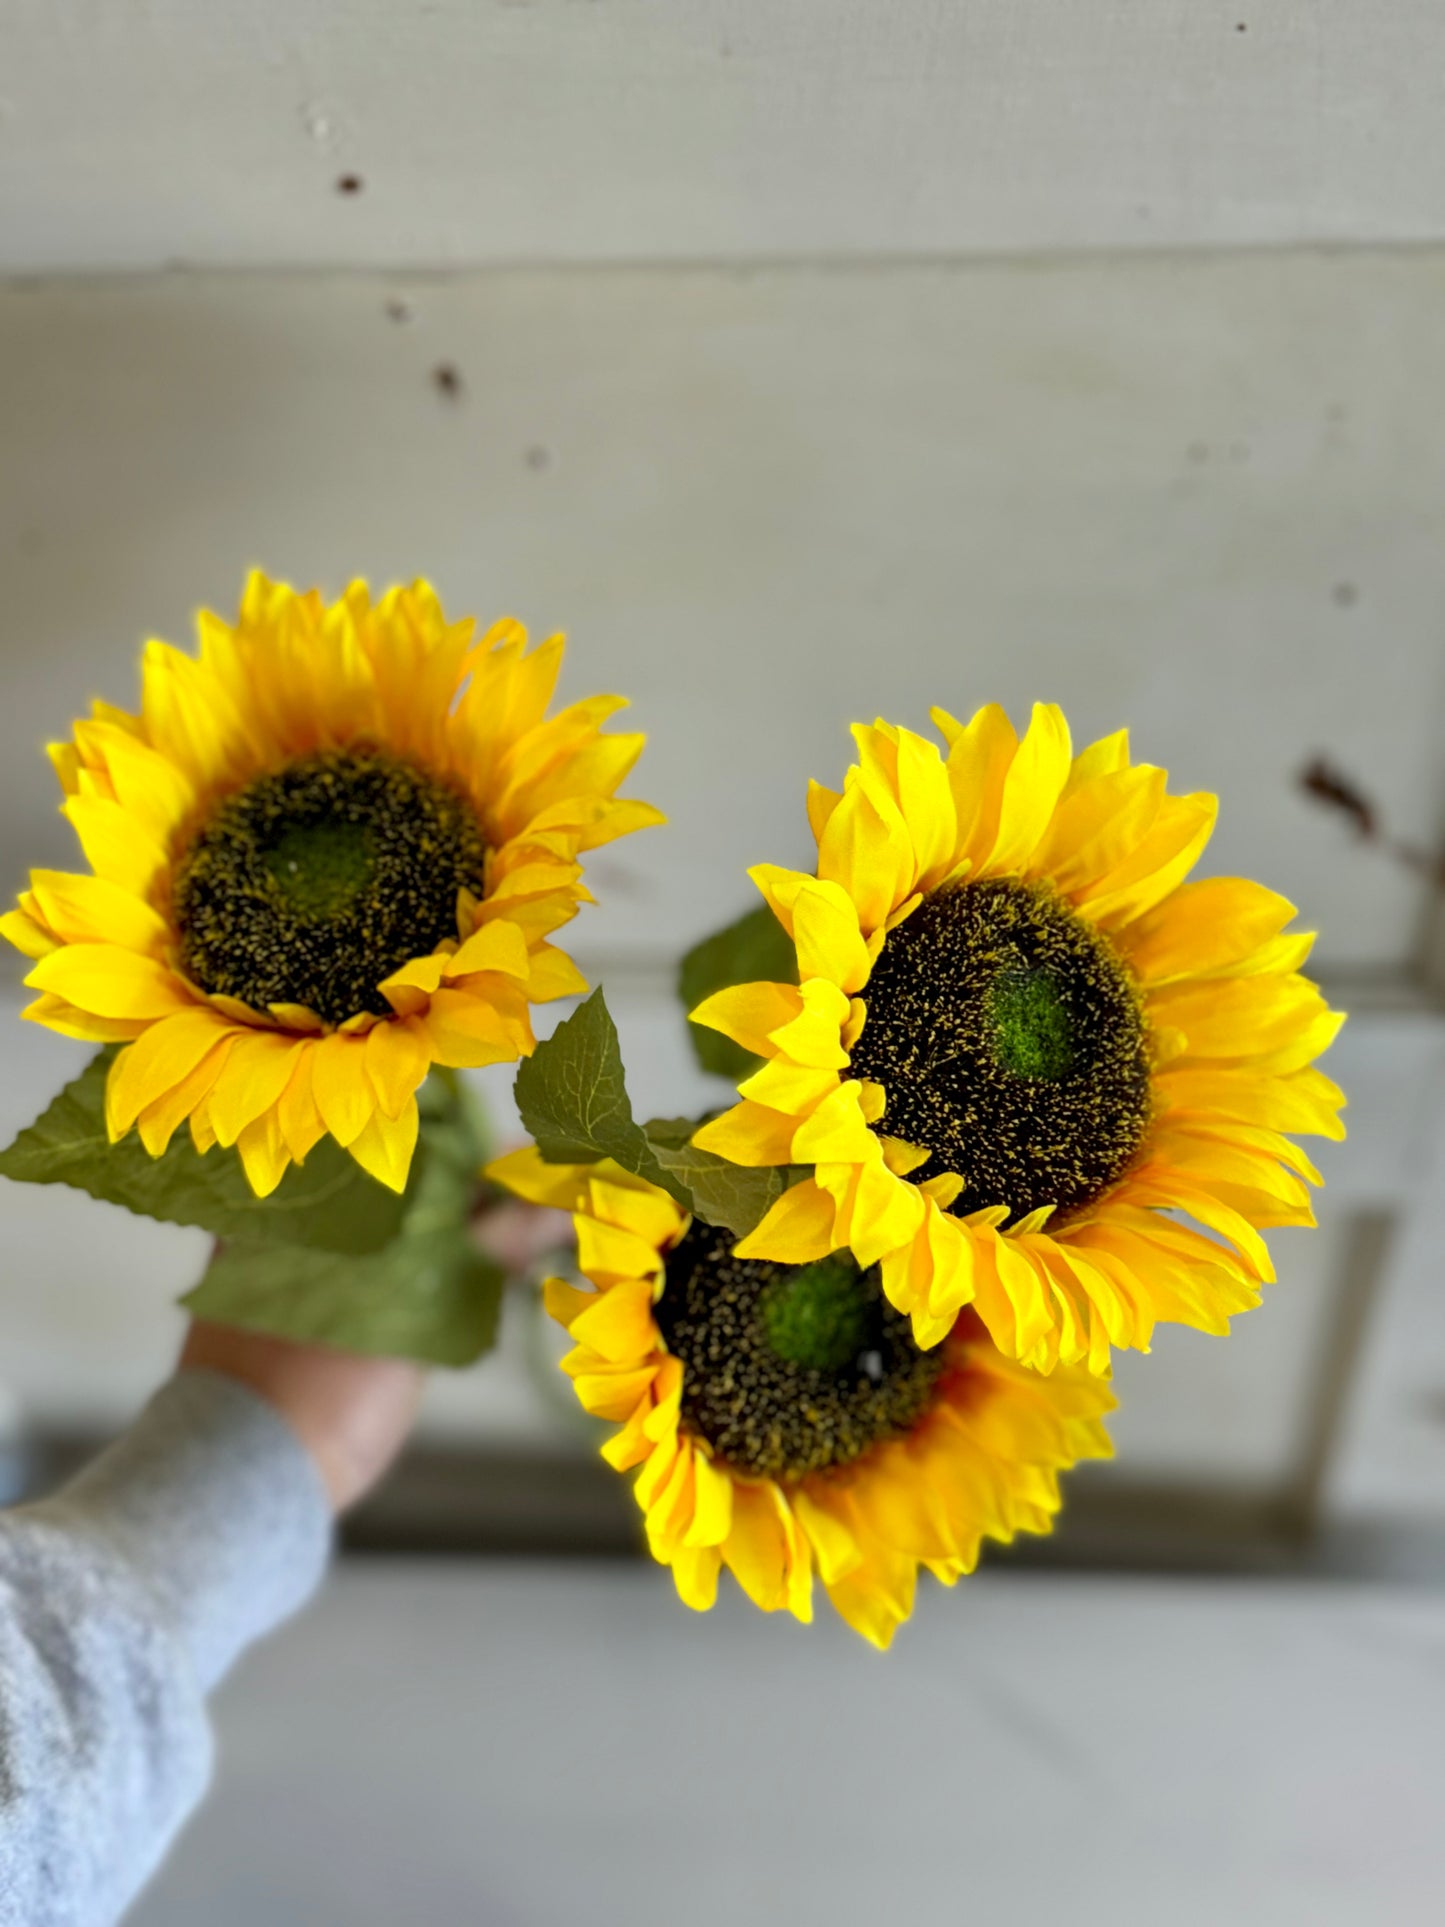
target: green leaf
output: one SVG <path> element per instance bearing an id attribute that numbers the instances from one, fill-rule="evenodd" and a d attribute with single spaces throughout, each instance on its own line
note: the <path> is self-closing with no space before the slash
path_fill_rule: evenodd
<path id="1" fill-rule="evenodd" d="M 468 1224 L 477 1182 L 478 1144 L 474 1123 L 455 1092 L 450 1103 L 428 1104 L 400 1231 L 384 1249 L 360 1257 L 290 1245 L 237 1243 L 219 1251 L 200 1283 L 182 1302 L 197 1316 L 361 1353 L 409 1357 L 446 1366 L 469 1365 L 494 1342 L 505 1273 L 473 1243 Z"/>
<path id="2" fill-rule="evenodd" d="M 699 1127 L 702 1119 L 677 1116 L 650 1119 L 642 1126 L 644 1133 L 656 1152 L 661 1146 L 680 1147 L 688 1144 L 693 1134 Z"/>
<path id="3" fill-rule="evenodd" d="M 627 1169 L 679 1195 L 631 1112 L 617 1032 L 599 988 L 520 1065 L 514 1088 L 521 1120 L 548 1163 L 593 1162 L 609 1157 Z"/>
<path id="4" fill-rule="evenodd" d="M 753 1230 L 786 1186 L 788 1171 L 773 1167 L 742 1167 L 688 1144 L 653 1141 L 655 1157 L 677 1186 L 688 1193 L 694 1213 L 706 1223 L 726 1228 L 740 1238 Z"/>
<path id="5" fill-rule="evenodd" d="M 356 1258 L 306 1247 L 246 1244 L 226 1247 L 214 1259 L 199 1284 L 181 1301 L 195 1316 L 348 1351 L 410 1358 L 455 1368 L 471 1363 L 494 1343 L 503 1278 L 501 1270 L 460 1233 L 413 1238 L 400 1237 L 381 1252 Z"/>
<path id="6" fill-rule="evenodd" d="M 329 1137 L 317 1144 L 302 1167 L 291 1167 L 272 1196 L 259 1200 L 251 1190 L 237 1153 L 217 1146 L 202 1158 L 183 1129 L 159 1160 L 150 1156 L 134 1131 L 116 1145 L 109 1142 L 104 1117 L 105 1083 L 114 1050 L 103 1050 L 0 1155 L 0 1174 L 22 1182 L 64 1184 L 142 1215 L 169 1222 L 199 1226 L 224 1239 L 279 1241 L 353 1255 L 377 1250 L 396 1234 L 403 1217 L 404 1201 L 368 1175 Z"/>
<path id="7" fill-rule="evenodd" d="M 615 1029 L 599 989 L 520 1067 L 515 1088 L 521 1119 L 549 1163 L 592 1162 L 606 1156 L 665 1189 L 690 1211 L 741 1236 L 753 1228 L 790 1179 L 786 1171 L 740 1167 L 690 1144 L 697 1119 L 660 1118 L 640 1127 L 633 1118 Z"/>
<path id="8" fill-rule="evenodd" d="M 689 1013 L 708 996 L 736 984 L 755 981 L 798 982 L 795 944 L 765 903 L 702 941 L 685 954 L 679 970 L 678 992 Z M 694 1053 L 702 1069 L 737 1083 L 757 1068 L 760 1060 L 723 1034 L 688 1021 L 688 1030 Z"/>

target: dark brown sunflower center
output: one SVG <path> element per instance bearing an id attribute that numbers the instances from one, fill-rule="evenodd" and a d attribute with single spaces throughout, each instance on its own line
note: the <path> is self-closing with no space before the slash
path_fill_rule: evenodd
<path id="1" fill-rule="evenodd" d="M 1138 999 L 1107 939 L 1049 891 L 1009 881 L 986 881 L 936 893 L 888 936 L 863 994 L 868 1016 L 851 1056 L 853 1074 L 882 1084 L 888 1102 L 877 1130 L 930 1150 L 929 1162 L 912 1174 L 916 1182 L 948 1171 L 962 1176 L 965 1188 L 951 1208 L 958 1214 L 1006 1204 L 1012 1221 L 1046 1204 L 1060 1217 L 1094 1199 L 1121 1175 L 1142 1141 L 1148 1118 L 1149 1080 L 1145 1035 Z"/>
<path id="2" fill-rule="evenodd" d="M 364 1011 L 383 1015 L 390 1007 L 376 986 L 409 958 L 430 953 L 441 939 L 455 934 L 458 889 L 482 890 L 486 849 L 474 812 L 458 792 L 399 759 L 362 748 L 313 754 L 256 780 L 224 801 L 195 837 L 179 865 L 173 890 L 183 969 L 206 992 L 229 995 L 261 1010 L 274 1003 L 300 1003 L 333 1024 Z"/>
<path id="3" fill-rule="evenodd" d="M 945 1361 L 941 1350 L 922 1353 L 912 1340 L 908 1322 L 883 1299 L 876 1269 L 863 1272 L 843 1254 L 801 1268 L 732 1257 L 733 1235 L 695 1222 L 667 1261 L 665 1287 L 655 1316 L 670 1350 L 683 1361 L 682 1417 L 730 1465 L 752 1475 L 793 1478 L 856 1459 L 874 1444 L 906 1432 L 929 1407 Z"/>

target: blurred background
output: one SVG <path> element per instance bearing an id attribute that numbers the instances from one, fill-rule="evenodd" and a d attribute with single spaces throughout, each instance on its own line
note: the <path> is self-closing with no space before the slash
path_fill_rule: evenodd
<path id="1" fill-rule="evenodd" d="M 721 1101 L 692 1063 L 672 987 L 680 951 L 751 904 L 746 864 L 806 858 L 805 777 L 838 780 L 853 718 L 1058 700 L 1082 741 L 1128 722 L 1137 753 L 1223 800 L 1205 871 L 1258 874 L 1321 931 L 1317 974 L 1352 1019 L 1326 1066 L 1350 1092 L 1349 1143 L 1327 1148 L 1320 1231 L 1273 1235 L 1281 1281 L 1227 1342 L 1166 1328 L 1151 1359 L 1119 1362 L 1118 1461 L 1075 1476 L 1063 1530 L 950 1594 L 932 1586 L 886 1661 L 838 1629 L 766 1622 L 732 1597 L 696 1621 L 637 1554 L 633 1513 L 554 1384 L 555 1344 L 523 1290 L 482 1368 L 434 1383 L 418 1448 L 352 1527 L 353 1550 L 324 1605 L 249 1663 L 222 1701 L 219 1789 L 136 1921 L 481 1922 L 872 1921 L 884 1907 L 1122 1923 L 1438 1920 L 1445 1634 L 1445 932 L 1437 853 L 1445 849 L 1445 121 L 1438 109 L 1445 22 L 1433 0 L 970 0 L 13 0 L 0 16 L 0 883 L 74 854 L 40 750 L 97 693 L 128 704 L 144 636 L 187 642 L 197 605 L 232 608 L 249 565 L 328 590 L 425 573 L 452 608 L 570 632 L 565 693 L 625 690 L 652 742 L 634 784 L 672 823 L 601 854 L 571 948 L 616 1012 L 640 1116 Z M 8 1497 L 37 1485 L 118 1426 L 166 1371 L 206 1241 L 80 1197 L 0 1183 L 0 1422 Z M 0 1130 L 23 1125 L 87 1053 L 5 1019 Z M 478 1079 L 508 1131 L 510 1074 Z"/>

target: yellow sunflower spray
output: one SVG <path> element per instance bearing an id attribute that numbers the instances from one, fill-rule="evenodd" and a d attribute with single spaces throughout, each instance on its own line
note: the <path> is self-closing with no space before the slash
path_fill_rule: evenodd
<path id="1" fill-rule="evenodd" d="M 741 1078 L 737 1102 L 709 1120 L 632 1123 L 610 1020 L 596 995 L 519 1072 L 516 1094 L 538 1146 L 495 1163 L 491 1175 L 523 1197 L 572 1211 L 584 1288 L 554 1278 L 546 1301 L 575 1344 L 563 1363 L 584 1409 L 613 1426 L 602 1454 L 633 1479 L 650 1547 L 690 1606 L 707 1608 L 725 1566 L 756 1605 L 809 1619 L 816 1582 L 853 1628 L 881 1647 L 910 1613 L 920 1568 L 949 1584 L 974 1568 L 983 1541 L 1052 1529 L 1063 1469 L 1106 1453 L 1112 1349 L 1144 1348 L 1161 1319 L 1222 1334 L 1272 1275 L 1262 1228 L 1313 1222 L 1306 1185 L 1319 1177 L 1289 1134 L 1340 1135 L 1341 1092 L 1313 1066 L 1342 1021 L 1299 973 L 1313 939 L 1289 932 L 1292 905 L 1237 878 L 1187 883 L 1215 821 L 1212 796 L 1170 796 L 1163 770 L 1132 764 L 1122 732 L 1075 755 L 1060 711 L 1040 705 L 1022 741 L 996 706 L 963 725 L 937 712 L 945 748 L 886 722 L 855 730 L 860 755 L 839 792 L 810 786 L 816 871 L 753 870 L 765 905 L 689 953 L 681 978 L 703 1067 Z M 600 1131 L 567 1098 L 588 1081 L 609 1099 Z"/>
<path id="2" fill-rule="evenodd" d="M 0 929 L 32 960 L 30 1020 L 107 1047 L 104 1056 L 4 1158 L 10 1175 L 78 1183 L 140 1210 L 202 1224 L 231 1240 L 198 1300 L 210 1312 L 270 1324 L 372 1349 L 415 1347 L 421 1340 L 389 1310 L 397 1292 L 378 1277 L 383 1316 L 362 1314 L 364 1279 L 329 1278 L 330 1318 L 309 1293 L 274 1289 L 286 1266 L 266 1263 L 254 1246 L 281 1242 L 297 1277 L 320 1266 L 301 1254 L 380 1258 L 425 1191 L 426 1263 L 456 1287 L 433 1292 L 445 1326 L 420 1347 L 431 1356 L 465 1353 L 482 1325 L 473 1302 L 482 1260 L 466 1246 L 463 1205 L 474 1180 L 466 1110 L 450 1072 L 522 1058 L 534 1048 L 531 1007 L 587 988 L 554 936 L 587 898 L 582 865 L 587 851 L 662 818 L 649 805 L 616 796 L 645 739 L 602 729 L 624 699 L 600 696 L 547 715 L 563 654 L 560 636 L 531 649 L 520 624 L 451 621 L 424 582 L 373 598 L 359 582 L 333 604 L 254 574 L 233 624 L 203 613 L 195 656 L 154 641 L 144 651 L 138 714 L 100 703 L 51 754 L 89 872 L 38 871 Z M 423 1182 L 407 1190 L 426 1109 L 434 1127 Z M 368 1180 L 398 1195 L 397 1213 L 378 1207 Z M 443 1259 L 434 1246 L 448 1215 L 457 1220 Z M 93 1152 L 98 1111 L 113 1151 Z M 397 1275 L 422 1252 L 391 1253 Z M 451 1169 L 447 1207 L 436 1194 Z"/>
<path id="3" fill-rule="evenodd" d="M 1293 905 L 1240 878 L 1185 882 L 1214 826 L 1214 797 L 1168 795 L 1164 771 L 1131 763 L 1123 732 L 1074 755 L 1062 712 L 1040 704 L 1022 741 L 996 706 L 963 725 L 936 711 L 947 749 L 885 722 L 855 730 L 860 756 L 840 792 L 810 791 L 819 862 L 814 876 L 762 866 L 751 873 L 796 952 L 796 981 L 752 982 L 718 991 L 691 1014 L 763 1059 L 733 1108 L 698 1131 L 696 1144 L 742 1164 L 806 1167 L 739 1249 L 744 1255 L 801 1263 L 842 1247 L 881 1269 L 884 1290 L 926 1346 L 940 1340 L 964 1305 L 973 1305 L 1002 1350 L 1045 1371 L 1061 1360 L 1106 1369 L 1111 1347 L 1146 1348 L 1159 1319 L 1222 1332 L 1273 1275 L 1261 1228 L 1314 1223 L 1307 1187 L 1319 1174 L 1287 1132 L 1342 1136 L 1340 1090 L 1312 1065 L 1343 1023 L 1300 972 L 1314 937 L 1288 931 Z"/>
<path id="4" fill-rule="evenodd" d="M 1075 755 L 1062 713 L 1041 704 L 1023 738 L 993 705 L 963 724 L 935 711 L 943 746 L 884 721 L 854 730 L 859 756 L 839 791 L 809 786 L 815 871 L 753 870 L 763 906 L 689 952 L 680 981 L 699 1063 L 737 1083 L 735 1102 L 704 1119 L 633 1119 L 616 1031 L 598 990 L 537 1045 L 530 1007 L 587 988 L 554 937 L 585 899 L 584 854 L 660 817 L 617 795 L 643 740 L 602 731 L 620 698 L 596 698 L 547 717 L 561 639 L 529 651 L 521 628 L 449 623 L 426 585 L 325 602 L 253 577 L 234 626 L 203 616 L 199 657 L 149 645 L 138 716 L 101 705 L 53 755 L 91 874 L 37 872 L 3 929 L 33 960 L 31 1019 L 103 1046 L 94 1064 L 0 1159 L 8 1176 L 71 1183 L 154 1215 L 205 1225 L 227 1241 L 190 1303 L 211 1315 L 334 1343 L 464 1364 L 491 1342 L 501 1278 L 467 1236 L 483 1141 L 456 1071 L 518 1059 L 517 1105 L 535 1144 L 486 1166 L 504 1192 L 572 1213 L 580 1280 L 550 1279 L 545 1302 L 573 1342 L 563 1364 L 584 1410 L 609 1426 L 602 1455 L 632 1479 L 650 1550 L 694 1609 L 710 1606 L 725 1567 L 758 1607 L 808 1620 L 818 1586 L 849 1625 L 881 1648 L 911 1612 L 920 1569 L 949 1584 L 975 1568 L 983 1542 L 1052 1530 L 1066 1468 L 1106 1454 L 1112 1350 L 1147 1347 L 1160 1320 L 1223 1333 L 1272 1275 L 1264 1229 L 1313 1222 L 1298 1133 L 1340 1137 L 1342 1094 L 1313 1064 L 1342 1022 L 1300 972 L 1312 942 L 1282 897 L 1243 879 L 1187 880 L 1214 826 L 1214 798 L 1170 795 L 1164 771 L 1132 763 L 1122 731 Z"/>

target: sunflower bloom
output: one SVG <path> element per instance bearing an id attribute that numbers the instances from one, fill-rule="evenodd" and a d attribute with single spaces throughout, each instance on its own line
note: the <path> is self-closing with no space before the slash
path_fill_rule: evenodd
<path id="1" fill-rule="evenodd" d="M 662 817 L 647 804 L 615 798 L 645 739 L 600 731 L 624 699 L 600 696 L 545 717 L 562 658 L 560 636 L 528 651 L 525 630 L 505 620 L 477 639 L 472 621 L 449 622 L 427 584 L 391 589 L 376 603 L 360 582 L 332 603 L 252 575 L 234 626 L 203 612 L 196 657 L 154 640 L 144 649 L 140 714 L 101 704 L 51 753 L 91 874 L 38 871 L 0 929 L 36 963 L 26 982 L 40 994 L 25 1015 L 69 1036 L 123 1044 L 109 1073 L 106 1113 L 114 1140 L 135 1127 L 157 1157 L 185 1121 L 198 1149 L 236 1145 L 254 1191 L 264 1196 L 328 1132 L 383 1184 L 404 1188 L 419 1128 L 416 1092 L 432 1065 L 462 1068 L 516 1060 L 534 1048 L 529 1006 L 587 988 L 570 959 L 547 940 L 586 902 L 581 854 Z"/>
<path id="2" fill-rule="evenodd" d="M 1314 939 L 1285 931 L 1294 907 L 1257 883 L 1232 878 L 1185 883 L 1214 826 L 1216 798 L 1167 794 L 1165 771 L 1131 763 L 1124 731 L 1075 755 L 1058 708 L 1040 704 L 1022 741 L 996 705 L 964 724 L 933 711 L 947 748 L 884 722 L 854 730 L 860 756 L 840 794 L 812 784 L 808 809 L 819 852 L 814 876 L 764 865 L 750 873 L 797 948 L 798 983 L 750 983 L 715 994 L 691 1014 L 764 1059 L 733 1107 L 697 1132 L 696 1144 L 740 1164 L 809 1167 L 737 1250 L 744 1257 L 803 1265 L 841 1248 L 881 1271 L 884 1292 L 926 1347 L 940 1341 L 971 1304 L 1002 1351 L 1041 1371 L 1082 1360 L 1102 1372 L 1113 1346 L 1146 1349 L 1159 1319 L 1222 1333 L 1273 1275 L 1261 1228 L 1314 1223 L 1307 1185 L 1319 1176 L 1286 1132 L 1342 1137 L 1340 1090 L 1311 1065 L 1344 1021 L 1298 972 Z"/>
<path id="3" fill-rule="evenodd" d="M 912 1610 L 917 1572 L 923 1566 L 949 1585 L 975 1568 L 982 1540 L 1049 1532 L 1060 1504 L 1058 1473 L 1080 1459 L 1110 1455 L 1102 1418 L 1115 1402 L 1104 1378 L 1068 1366 L 1045 1378 L 1001 1356 L 969 1312 L 941 1346 L 924 1352 L 870 1274 L 843 1257 L 799 1268 L 736 1258 L 731 1235 L 692 1219 L 665 1193 L 609 1161 L 583 1166 L 547 1165 L 533 1148 L 495 1162 L 488 1174 L 530 1201 L 572 1210 L 587 1292 L 553 1278 L 546 1284 L 546 1306 L 576 1342 L 563 1363 L 585 1410 L 618 1426 L 601 1451 L 618 1471 L 637 1470 L 634 1486 L 653 1557 L 670 1567 L 681 1600 L 699 1611 L 712 1605 L 723 1565 L 758 1607 L 810 1620 L 814 1573 L 846 1623 L 881 1648 Z"/>

